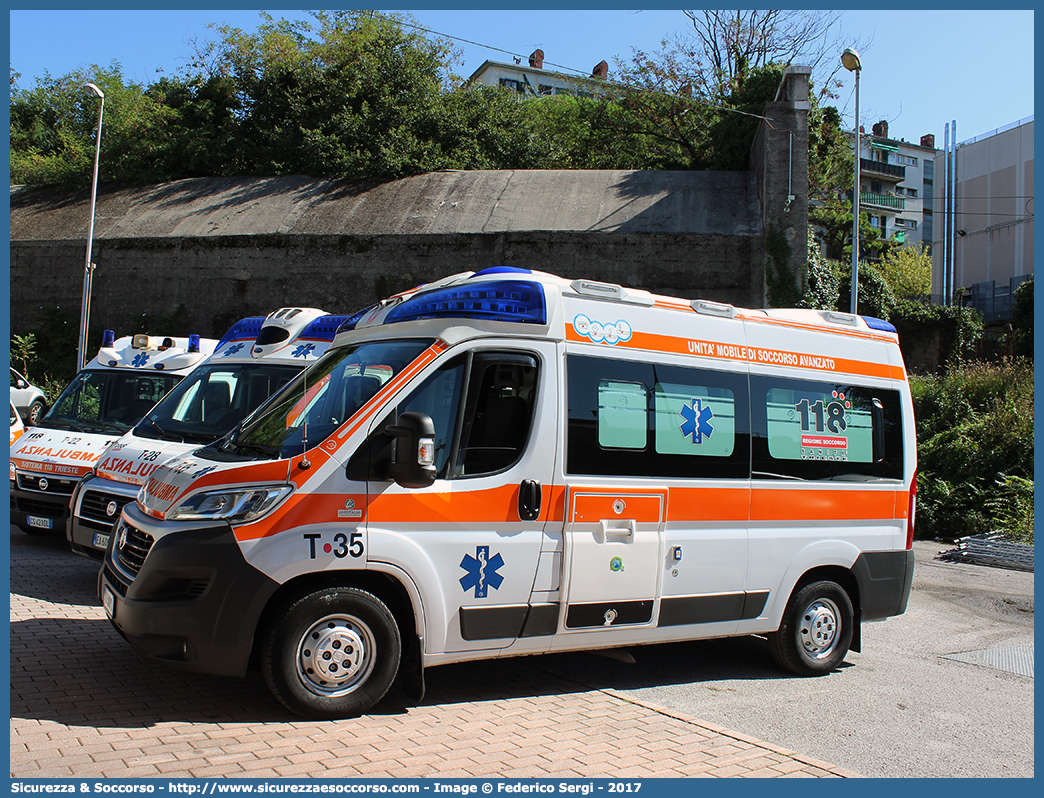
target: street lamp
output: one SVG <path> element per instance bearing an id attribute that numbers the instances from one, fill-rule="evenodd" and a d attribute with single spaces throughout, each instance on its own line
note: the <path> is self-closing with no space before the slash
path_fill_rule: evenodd
<path id="1" fill-rule="evenodd" d="M 92 83 L 87 83 L 84 87 L 88 94 L 100 99 L 96 137 L 96 148 L 92 182 L 89 221 L 87 235 L 86 257 L 81 314 L 81 322 L 78 349 L 78 369 L 82 369 L 86 365 L 87 337 L 87 332 L 93 268 L 92 259 L 92 248 L 99 162 L 100 158 L 100 147 L 104 101 L 104 94 L 99 87 Z"/>
<path id="2" fill-rule="evenodd" d="M 859 80 L 861 69 L 861 64 L 858 52 L 851 48 L 846 48 L 842 54 L 841 58 L 844 68 L 855 73 L 855 110 L 854 165 L 853 216 L 853 228 L 851 290 L 851 303 L 850 310 L 853 315 L 857 314 L 858 280 L 859 201 L 860 183 L 859 103 Z"/>

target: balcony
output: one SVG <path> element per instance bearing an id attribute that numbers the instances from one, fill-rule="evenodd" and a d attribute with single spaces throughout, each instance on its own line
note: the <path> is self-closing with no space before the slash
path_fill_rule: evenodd
<path id="1" fill-rule="evenodd" d="M 897 180 L 899 183 L 905 179 L 905 166 L 899 166 L 864 158 L 860 158 L 860 169 L 862 172 L 871 173 Z"/>
<path id="2" fill-rule="evenodd" d="M 905 208 L 905 198 L 897 196 L 870 192 L 860 192 L 860 203 L 862 207 L 867 205 L 885 208 L 897 211 L 903 211 Z"/>

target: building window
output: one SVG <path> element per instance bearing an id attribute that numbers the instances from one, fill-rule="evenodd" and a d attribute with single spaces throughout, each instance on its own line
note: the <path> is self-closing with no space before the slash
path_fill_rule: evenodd
<path id="1" fill-rule="evenodd" d="M 538 84 L 538 91 L 539 95 L 544 96 L 549 96 L 554 94 L 554 89 L 551 85 L 543 84 Z"/>
<path id="2" fill-rule="evenodd" d="M 901 156 L 900 161 L 908 165 L 917 166 L 918 160 L 916 157 L 905 156 Z"/>
<path id="3" fill-rule="evenodd" d="M 524 93 L 523 83 L 521 81 L 507 78 L 501 78 L 499 82 L 500 86 L 512 89 L 519 93 Z"/>

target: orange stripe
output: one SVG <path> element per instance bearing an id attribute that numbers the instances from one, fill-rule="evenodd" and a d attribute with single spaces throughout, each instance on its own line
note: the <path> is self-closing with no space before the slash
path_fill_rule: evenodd
<path id="1" fill-rule="evenodd" d="M 271 515 L 257 522 L 235 528 L 234 533 L 239 541 L 253 540 L 268 537 L 284 531 L 313 524 L 340 522 L 346 526 L 362 526 L 365 522 L 366 500 L 365 494 L 343 494 L 297 493 L 292 496 Z M 347 510 L 349 503 L 353 504 L 351 510 L 359 510 L 358 517 L 342 516 L 338 514 Z"/>
<path id="2" fill-rule="evenodd" d="M 746 488 L 681 488 L 671 487 L 667 520 L 676 522 L 680 521 L 747 522 L 750 514 L 750 491 Z"/>
<path id="3" fill-rule="evenodd" d="M 902 380 L 905 376 L 905 369 L 885 363 L 878 363 L 833 357 L 821 357 L 822 365 L 804 360 L 809 357 L 803 353 L 719 342 L 712 342 L 636 331 L 628 341 L 605 346 L 688 355 L 695 355 L 735 362 L 746 362 L 764 365 L 781 365 L 823 373 L 842 373 Z M 571 324 L 566 327 L 566 340 L 590 343 L 590 339 L 577 333 Z"/>
<path id="4" fill-rule="evenodd" d="M 656 523 L 660 522 L 666 490 L 658 495 L 636 496 L 627 491 L 610 492 L 593 495 L 573 489 L 572 518 L 573 523 L 595 522 L 602 519 L 610 519 L 616 517 L 631 519 L 645 523 Z M 623 501 L 623 506 L 618 513 L 614 505 L 618 501 Z"/>
<path id="5" fill-rule="evenodd" d="M 751 521 L 883 520 L 906 516 L 905 510 L 898 516 L 899 496 L 907 496 L 905 492 L 889 490 L 885 491 L 855 490 L 842 488 L 833 490 L 811 489 L 754 489 L 751 499 Z"/>
<path id="6" fill-rule="evenodd" d="M 441 493 L 429 493 L 417 491 L 409 491 L 401 493 L 385 493 L 373 497 L 368 507 L 369 521 L 374 524 L 401 523 L 477 523 L 518 522 L 518 485 L 513 484 L 485 490 L 459 491 Z"/>

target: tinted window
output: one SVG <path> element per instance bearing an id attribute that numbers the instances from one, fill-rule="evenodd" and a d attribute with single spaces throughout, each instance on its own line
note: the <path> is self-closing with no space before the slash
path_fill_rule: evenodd
<path id="1" fill-rule="evenodd" d="M 568 474 L 746 478 L 749 474 L 749 416 L 745 375 L 674 366 L 571 355 L 567 358 L 568 404 L 567 470 Z"/>
<path id="2" fill-rule="evenodd" d="M 751 377 L 751 394 L 754 408 L 753 417 L 752 467 L 755 477 L 817 479 L 873 477 L 902 479 L 903 469 L 903 442 L 899 395 L 897 391 L 868 388 L 846 384 L 755 377 Z"/>

